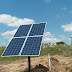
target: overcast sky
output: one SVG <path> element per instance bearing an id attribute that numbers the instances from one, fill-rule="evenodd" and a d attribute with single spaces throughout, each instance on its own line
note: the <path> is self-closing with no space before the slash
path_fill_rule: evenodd
<path id="1" fill-rule="evenodd" d="M 43 22 L 47 22 L 44 35 L 43 40 L 42 42 L 44 43 L 48 43 L 48 42 L 52 44 L 59 41 L 64 41 L 66 44 L 70 44 L 70 36 L 72 36 L 72 0 L 0 0 L 0 46 L 7 46 L 11 39 L 15 33 L 17 29 L 20 25 L 27 24 L 36 23 Z"/>

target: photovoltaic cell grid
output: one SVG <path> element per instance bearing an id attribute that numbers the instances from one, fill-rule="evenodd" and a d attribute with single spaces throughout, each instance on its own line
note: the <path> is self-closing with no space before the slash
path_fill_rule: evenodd
<path id="1" fill-rule="evenodd" d="M 39 24 L 34 24 L 29 35 L 30 36 L 39 35 L 43 35 L 44 30 L 45 26 L 46 23 L 41 23 Z"/>
<path id="2" fill-rule="evenodd" d="M 31 26 L 31 24 L 29 25 L 21 25 L 17 31 L 14 36 L 15 37 L 27 36 L 29 30 Z"/>
<path id="3" fill-rule="evenodd" d="M 39 55 L 40 47 L 42 39 L 42 35 L 41 37 L 28 37 L 28 38 L 22 52 L 21 55 Z"/>
<path id="4" fill-rule="evenodd" d="M 13 39 L 12 39 L 5 51 L 2 56 L 14 55 L 18 55 L 24 42 L 25 40 L 25 38 L 15 38 Z"/>
<path id="5" fill-rule="evenodd" d="M 28 33 L 32 24 L 28 25 L 21 25 L 18 29 L 14 36 L 14 37 L 11 41 L 6 49 L 2 55 L 3 56 L 28 56 L 32 55 L 30 56 L 34 55 L 37 56 L 35 55 L 39 55 L 40 49 L 42 38 L 43 37 L 38 35 L 43 35 L 44 30 L 45 26 L 46 23 L 41 23 L 39 24 L 33 24 L 33 26 L 32 27 L 29 35 L 23 48 L 22 50 L 22 47 L 24 43 Z M 24 38 L 21 36 L 26 36 Z M 35 35 L 38 37 L 34 37 Z M 22 51 L 20 54 L 21 49 Z M 32 36 L 33 36 L 33 37 L 29 37 Z M 15 39 L 15 37 L 16 37 L 16 38 Z M 18 38 L 19 37 L 21 38 Z"/>

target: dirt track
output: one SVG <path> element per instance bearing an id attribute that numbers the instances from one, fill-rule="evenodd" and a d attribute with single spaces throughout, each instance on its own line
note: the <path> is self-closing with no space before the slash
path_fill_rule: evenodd
<path id="1" fill-rule="evenodd" d="M 59 56 L 58 55 L 51 56 L 51 68 L 52 68 L 51 72 L 72 72 L 72 58 L 69 57 Z M 25 60 L 19 60 L 11 63 L 6 64 L 6 63 L 0 63 L 0 72 L 24 72 L 26 68 L 27 69 L 28 68 L 28 60 L 26 59 Z M 37 65 L 38 66 L 40 64 L 48 68 L 48 56 L 41 56 L 41 57 L 31 58 L 31 68 L 35 69 Z M 34 71 L 34 72 L 38 72 L 38 71 Z M 37 68 L 38 69 L 38 68 Z M 43 68 L 42 68 L 43 69 Z M 39 71 L 40 72 L 40 71 Z M 46 72 L 47 72 L 47 71 Z"/>

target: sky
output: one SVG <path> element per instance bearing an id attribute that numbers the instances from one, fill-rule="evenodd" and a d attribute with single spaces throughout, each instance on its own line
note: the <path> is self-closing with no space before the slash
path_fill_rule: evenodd
<path id="1" fill-rule="evenodd" d="M 22 25 L 34 23 L 47 22 L 45 30 L 44 35 L 42 42 L 45 43 L 49 43 L 54 44 L 54 43 L 62 41 L 69 45 L 70 45 L 71 41 L 70 42 L 70 38 L 72 35 L 72 0 L 0 0 L 0 46 L 7 46 L 15 33 L 19 26 Z"/>

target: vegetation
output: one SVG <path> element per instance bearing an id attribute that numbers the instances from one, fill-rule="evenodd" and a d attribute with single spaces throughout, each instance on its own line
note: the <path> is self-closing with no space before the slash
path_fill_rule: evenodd
<path id="1" fill-rule="evenodd" d="M 56 42 L 57 45 L 65 45 L 63 44 L 67 45 L 63 42 Z"/>
<path id="2" fill-rule="evenodd" d="M 58 45 L 53 47 L 51 47 L 46 44 L 45 43 L 46 47 L 44 48 L 43 49 L 43 45 L 42 45 L 40 53 L 40 56 L 47 55 L 48 55 L 49 52 L 51 55 L 62 55 L 72 57 L 72 46 L 70 45 L 64 45 L 66 46 L 62 45 Z M 17 56 L 19 57 L 0 57 L 0 61 L 1 62 L 8 62 L 15 61 L 20 59 L 24 59 L 28 57 L 22 56 Z M 0 47 L 0 56 L 1 56 L 1 55 L 3 52 L 5 48 L 6 47 Z"/>
<path id="3" fill-rule="evenodd" d="M 55 54 L 59 55 L 70 56 L 71 58 L 72 54 L 72 46 L 70 45 L 59 45 L 52 47 L 51 47 L 47 45 L 46 48 L 43 48 L 43 45 L 41 49 L 40 55 L 47 55 L 49 53 L 52 55 L 57 55 Z"/>

